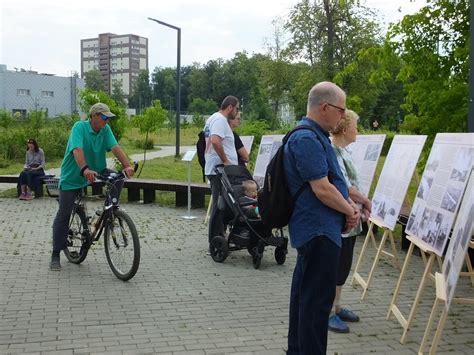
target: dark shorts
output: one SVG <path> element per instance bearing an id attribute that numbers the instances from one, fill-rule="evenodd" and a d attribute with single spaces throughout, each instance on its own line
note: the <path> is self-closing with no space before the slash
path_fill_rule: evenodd
<path id="1" fill-rule="evenodd" d="M 340 252 L 339 265 L 337 276 L 337 281 L 336 286 L 340 286 L 344 285 L 350 272 L 352 264 L 353 258 L 353 253 L 356 240 L 357 236 L 351 236 L 353 237 L 342 238 L 342 244 Z"/>

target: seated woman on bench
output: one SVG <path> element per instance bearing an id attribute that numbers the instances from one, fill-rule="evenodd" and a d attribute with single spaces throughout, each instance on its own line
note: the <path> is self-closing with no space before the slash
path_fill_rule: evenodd
<path id="1" fill-rule="evenodd" d="M 45 165 L 45 156 L 43 150 L 39 146 L 35 139 L 28 139 L 24 170 L 20 173 L 19 180 L 19 184 L 21 188 L 21 193 L 19 197 L 20 200 L 32 200 L 34 197 L 32 193 L 38 190 L 41 186 L 41 178 L 45 175 L 44 171 Z"/>

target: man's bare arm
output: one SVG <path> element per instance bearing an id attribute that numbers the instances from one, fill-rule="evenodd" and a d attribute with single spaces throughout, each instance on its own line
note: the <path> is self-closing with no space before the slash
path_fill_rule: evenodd
<path id="1" fill-rule="evenodd" d="M 216 135 L 211 135 L 210 139 L 213 147 L 216 152 L 223 163 L 225 165 L 230 165 L 230 161 L 227 159 L 222 142 L 222 138 L 220 136 Z"/>

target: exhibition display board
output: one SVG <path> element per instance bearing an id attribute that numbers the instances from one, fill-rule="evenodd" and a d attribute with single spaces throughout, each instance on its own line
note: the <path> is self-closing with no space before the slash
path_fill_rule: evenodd
<path id="1" fill-rule="evenodd" d="M 396 135 L 393 140 L 388 153 L 372 199 L 372 212 L 369 221 L 369 228 L 362 248 L 352 276 L 351 285 L 356 282 L 362 286 L 363 290 L 361 299 L 365 298 L 376 269 L 379 259 L 383 254 L 393 259 L 395 266 L 400 268 L 394 241 L 393 236 L 393 231 L 409 185 L 419 157 L 427 137 L 423 135 L 419 136 L 409 135 Z M 375 247 L 376 253 L 366 280 L 361 276 L 360 271 L 369 242 Z M 373 231 L 375 225 L 379 227 L 383 230 L 382 240 L 377 245 Z M 389 240 L 392 252 L 387 252 L 384 247 L 387 240 Z"/>
<path id="2" fill-rule="evenodd" d="M 432 329 L 438 308 L 442 307 L 441 313 L 432 342 L 429 354 L 435 354 L 441 337 L 451 304 L 454 302 L 462 304 L 474 304 L 474 298 L 454 298 L 454 292 L 460 276 L 463 262 L 465 260 L 472 274 L 472 266 L 467 255 L 468 247 L 474 247 L 474 243 L 471 239 L 474 231 L 474 203 L 473 199 L 474 189 L 474 174 L 471 169 L 470 177 L 467 186 L 454 226 L 454 230 L 448 247 L 446 253 L 441 273 L 436 273 L 435 279 L 436 285 L 436 296 L 420 347 L 419 354 L 423 353 L 428 344 L 428 338 Z"/>
<path id="3" fill-rule="evenodd" d="M 401 339 L 402 344 L 406 339 L 407 333 L 415 317 L 418 305 L 421 300 L 424 289 L 428 280 L 435 278 L 431 271 L 436 258 L 441 266 L 440 257 L 443 253 L 458 209 L 460 204 L 473 163 L 474 147 L 474 133 L 441 133 L 436 136 L 419 185 L 415 200 L 407 225 L 407 238 L 410 242 L 410 246 L 394 292 L 388 313 L 387 320 L 392 312 L 404 329 Z M 412 254 L 415 245 L 423 251 L 423 256 L 428 255 L 418 288 L 408 316 L 406 319 L 397 305 L 397 300 Z"/>
<path id="4" fill-rule="evenodd" d="M 427 136 L 423 135 L 398 135 L 394 137 L 388 153 L 372 199 L 372 212 L 371 217 L 378 225 L 386 227 L 393 231 L 409 185 L 422 149 L 426 140 Z"/>
<path id="5" fill-rule="evenodd" d="M 276 153 L 278 149 L 282 144 L 282 142 L 284 135 L 264 135 L 262 137 L 256 161 L 253 176 L 254 180 L 257 182 L 258 186 L 262 187 L 264 183 L 266 169 L 271 159 Z"/>
<path id="6" fill-rule="evenodd" d="M 473 164 L 474 150 L 473 144 L 474 140 L 474 133 L 438 133 L 436 137 L 423 173 L 407 225 L 406 232 L 418 240 L 419 244 L 424 244 L 428 249 L 432 249 L 437 255 L 441 256 L 445 248 L 453 223 L 458 208 Z"/>

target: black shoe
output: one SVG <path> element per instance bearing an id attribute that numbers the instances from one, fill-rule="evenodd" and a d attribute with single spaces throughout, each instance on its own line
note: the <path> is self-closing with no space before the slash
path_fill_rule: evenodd
<path id="1" fill-rule="evenodd" d="M 60 271 L 61 270 L 60 257 L 58 256 L 53 256 L 51 257 L 50 270 L 56 271 Z"/>

